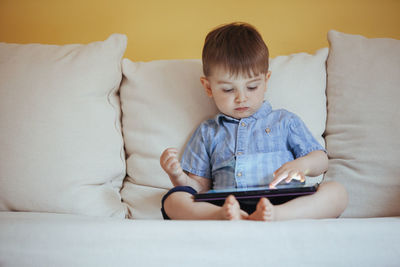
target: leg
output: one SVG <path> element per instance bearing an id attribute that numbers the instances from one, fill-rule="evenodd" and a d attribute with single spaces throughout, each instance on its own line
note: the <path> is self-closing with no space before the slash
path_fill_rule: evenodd
<path id="1" fill-rule="evenodd" d="M 327 218 L 337 218 L 343 212 L 347 205 L 348 199 L 346 190 L 341 184 L 331 181 L 333 182 L 328 182 L 322 183 L 316 193 L 306 196 L 296 198 L 283 204 L 274 206 L 269 203 L 272 207 L 270 211 L 273 215 L 272 218 L 276 220 L 303 219 L 302 218 L 316 219 Z"/>
<path id="2" fill-rule="evenodd" d="M 322 184 L 321 184 L 317 192 L 312 195 L 299 197 L 280 205 L 272 205 L 270 201 L 265 198 L 261 198 L 258 204 L 255 212 L 248 217 L 249 220 L 268 221 L 280 220 L 301 219 L 309 218 L 309 219 L 332 218 L 336 218 L 343 212 L 347 205 L 347 193 L 345 189 L 341 184 L 334 182 L 327 182 Z"/>
<path id="3" fill-rule="evenodd" d="M 218 206 L 205 202 L 195 202 L 192 194 L 187 192 L 178 191 L 171 194 L 165 199 L 164 204 L 164 209 L 169 218 L 173 219 L 188 220 L 235 220 L 244 219 L 248 216 L 245 212 L 241 210 L 238 202 L 233 196 L 229 196 L 222 207 Z"/>

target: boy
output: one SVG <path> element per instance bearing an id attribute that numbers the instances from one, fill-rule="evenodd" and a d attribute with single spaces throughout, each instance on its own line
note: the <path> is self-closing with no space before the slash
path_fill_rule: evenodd
<path id="1" fill-rule="evenodd" d="M 162 212 L 165 219 L 216 219 L 237 220 L 242 219 L 266 221 L 294 219 L 299 218 L 321 218 L 338 217 L 344 210 L 347 204 L 347 194 L 343 186 L 334 182 L 323 183 L 313 195 L 299 197 L 280 205 L 274 205 L 266 198 L 262 198 L 255 204 L 240 202 L 230 195 L 221 206 L 206 202 L 194 202 L 193 194 L 211 189 L 240 188 L 268 185 L 273 189 L 279 182 L 289 182 L 293 179 L 305 180 L 305 175 L 317 176 L 325 172 L 328 166 L 328 159 L 324 149 L 315 139 L 296 115 L 285 110 L 272 110 L 270 104 L 263 99 L 271 73 L 268 70 L 269 51 L 262 38 L 255 28 L 246 23 L 232 23 L 217 28 L 209 33 L 206 38 L 202 54 L 204 76 L 200 80 L 208 96 L 212 98 L 220 112 L 215 118 L 204 122 L 198 127 L 187 145 L 180 164 L 177 157 L 178 151 L 174 148 L 165 149 L 160 158 L 160 163 L 175 187 L 166 194 L 162 201 Z"/>

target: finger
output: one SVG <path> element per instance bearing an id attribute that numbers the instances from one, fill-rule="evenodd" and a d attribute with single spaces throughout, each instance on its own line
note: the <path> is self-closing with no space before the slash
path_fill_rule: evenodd
<path id="1" fill-rule="evenodd" d="M 172 164 L 175 159 L 173 158 L 175 157 L 168 157 L 170 158 L 165 158 L 161 163 L 162 168 L 167 172 L 170 172 L 172 170 L 171 167 Z"/>
<path id="2" fill-rule="evenodd" d="M 279 174 L 280 176 L 283 171 L 284 173 L 283 168 L 284 167 L 280 167 L 280 168 L 276 170 L 273 174 L 273 176 L 274 178 L 279 176 Z"/>
<path id="3" fill-rule="evenodd" d="M 162 153 L 160 157 L 160 163 L 163 164 L 168 156 L 169 154 L 169 149 L 165 149 Z"/>
<path id="4" fill-rule="evenodd" d="M 292 181 L 293 177 L 290 176 L 285 179 L 285 183 L 290 183 Z"/>
<path id="5" fill-rule="evenodd" d="M 175 155 L 178 154 L 178 150 L 175 148 L 168 148 L 164 150 L 162 154 L 162 156 L 165 156 L 163 157 L 173 154 Z"/>
<path id="6" fill-rule="evenodd" d="M 274 172 L 273 175 L 274 179 L 276 179 L 281 176 L 285 176 L 286 174 L 286 177 L 288 172 L 284 167 L 283 165 L 282 167 L 281 167 Z"/>
<path id="7" fill-rule="evenodd" d="M 178 154 L 178 150 L 175 148 L 169 148 L 168 151 L 168 153 L 173 154 Z"/>
<path id="8" fill-rule="evenodd" d="M 160 158 L 160 162 L 162 166 L 166 166 L 166 162 L 171 158 L 167 152 L 165 152 L 165 154 L 164 152 Z"/>
<path id="9" fill-rule="evenodd" d="M 172 151 L 168 151 L 166 150 L 163 154 L 160 160 L 161 162 L 165 164 L 168 160 L 172 158 L 176 158 L 177 160 L 177 151 L 176 153 Z"/>
<path id="10" fill-rule="evenodd" d="M 306 181 L 306 178 L 304 173 L 300 172 L 299 174 L 300 176 L 300 182 L 303 183 Z"/>
<path id="11" fill-rule="evenodd" d="M 299 180 L 299 176 L 297 172 L 296 171 L 293 171 L 289 172 L 289 173 L 285 181 L 287 182 L 285 183 L 290 183 L 293 179 L 298 180 Z"/>
<path id="12" fill-rule="evenodd" d="M 178 160 L 174 157 L 170 157 L 166 162 L 166 167 L 167 165 L 168 169 L 173 170 L 176 168 L 177 164 L 179 164 Z"/>
<path id="13" fill-rule="evenodd" d="M 269 187 L 272 188 L 276 188 L 276 184 L 277 185 L 288 176 L 284 174 L 284 173 L 282 174 L 281 174 L 275 177 L 274 180 L 270 183 Z"/>

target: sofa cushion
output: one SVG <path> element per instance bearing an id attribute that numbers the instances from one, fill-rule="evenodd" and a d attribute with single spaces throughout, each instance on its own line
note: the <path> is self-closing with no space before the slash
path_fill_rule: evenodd
<path id="1" fill-rule="evenodd" d="M 114 34 L 104 41 L 84 45 L 76 44 L 72 45 L 12 44 L 0 43 L 0 210 L 72 213 L 89 215 L 125 217 L 127 211 L 119 193 L 125 173 L 123 142 L 120 126 L 120 107 L 117 93 L 122 76 L 120 63 L 127 44 L 126 35 Z"/>
<path id="2" fill-rule="evenodd" d="M 392 39 L 368 39 L 362 36 L 346 34 L 330 30 L 328 34 L 330 49 L 327 65 L 328 83 L 327 87 L 328 113 L 326 135 L 327 149 L 329 153 L 329 169 L 325 178 L 340 182 L 347 188 L 349 195 L 349 204 L 342 216 L 347 217 L 363 217 L 400 215 L 400 170 L 399 166 L 400 152 L 400 109 L 398 103 L 400 96 L 400 41 Z"/>
<path id="3" fill-rule="evenodd" d="M 181 266 L 198 267 L 210 266 L 219 267 L 242 266 L 305 267 L 398 267 L 400 247 L 400 218 L 340 219 L 324 219 L 320 220 L 306 219 L 264 223 L 256 221 L 177 221 L 162 222 L 155 220 L 124 220 L 52 213 L 0 212 L 0 258 L 2 267 L 48 266 L 65 267 L 77 266 L 92 267 L 98 266 L 135 267 Z"/>
<path id="4" fill-rule="evenodd" d="M 128 176 L 121 192 L 124 202 L 128 204 L 131 218 L 161 218 L 160 208 L 162 196 L 172 185 L 169 179 L 160 166 L 159 158 L 163 150 L 169 147 L 176 147 L 182 154 L 184 146 L 201 121 L 217 115 L 217 110 L 212 100 L 207 97 L 199 80 L 202 75 L 202 66 L 200 60 L 172 60 L 145 62 L 133 62 L 128 59 L 124 59 L 122 64 L 124 77 L 121 86 L 121 99 L 123 115 L 123 131 L 127 156 L 127 172 Z M 311 55 L 303 53 L 278 57 L 272 60 L 271 65 L 272 74 L 266 95 L 274 108 L 286 108 L 300 115 L 309 127 L 315 137 L 323 143 L 322 134 L 325 128 L 326 112 L 325 86 L 326 82 L 325 62 L 328 52 L 327 48 L 318 51 L 315 55 Z"/>

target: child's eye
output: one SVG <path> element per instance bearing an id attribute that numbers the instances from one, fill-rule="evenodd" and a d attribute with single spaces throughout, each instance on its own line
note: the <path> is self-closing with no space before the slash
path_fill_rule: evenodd
<path id="1" fill-rule="evenodd" d="M 228 92 L 233 92 L 233 89 L 223 89 L 223 92 L 230 93 Z"/>
<path id="2" fill-rule="evenodd" d="M 248 90 L 255 90 L 259 87 L 257 86 L 248 86 L 248 88 L 247 86 Z"/>

